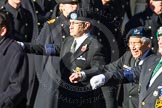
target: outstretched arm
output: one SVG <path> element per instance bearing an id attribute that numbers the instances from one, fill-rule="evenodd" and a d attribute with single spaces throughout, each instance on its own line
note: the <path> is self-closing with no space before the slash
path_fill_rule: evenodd
<path id="1" fill-rule="evenodd" d="M 106 84 L 110 84 L 114 83 L 112 84 L 125 83 L 135 82 L 139 79 L 140 71 L 139 73 L 141 66 L 137 66 L 139 67 L 136 67 L 130 70 L 119 70 L 115 72 L 105 72 L 104 74 L 100 74 L 92 77 L 90 80 L 90 84 L 92 88 L 92 89 L 96 89 Z"/>

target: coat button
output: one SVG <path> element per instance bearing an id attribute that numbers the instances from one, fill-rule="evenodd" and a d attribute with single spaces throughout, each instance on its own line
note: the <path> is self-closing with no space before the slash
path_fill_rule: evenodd
<path id="1" fill-rule="evenodd" d="M 132 98 L 131 94 L 130 96 L 129 94 L 129 98 Z"/>
<path id="2" fill-rule="evenodd" d="M 154 50 L 154 47 L 151 47 L 152 50 Z"/>
<path id="3" fill-rule="evenodd" d="M 152 35 L 150 38 L 151 39 L 153 39 Z"/>
<path id="4" fill-rule="evenodd" d="M 39 13 L 36 9 L 35 13 L 38 14 Z"/>
<path id="5" fill-rule="evenodd" d="M 38 22 L 37 25 L 40 26 L 42 24 Z"/>
<path id="6" fill-rule="evenodd" d="M 143 107 L 145 104 L 145 102 L 140 103 L 142 104 Z"/>
<path id="7" fill-rule="evenodd" d="M 26 38 L 29 36 L 25 35 L 25 39 Z"/>
<path id="8" fill-rule="evenodd" d="M 26 23 L 25 26 L 28 26 L 28 23 Z"/>

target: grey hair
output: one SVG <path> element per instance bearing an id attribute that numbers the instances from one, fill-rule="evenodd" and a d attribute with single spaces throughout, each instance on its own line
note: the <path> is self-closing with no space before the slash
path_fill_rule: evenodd
<path id="1" fill-rule="evenodd" d="M 150 38 L 142 37 L 141 40 L 142 43 L 146 43 L 151 44 L 151 39 Z"/>

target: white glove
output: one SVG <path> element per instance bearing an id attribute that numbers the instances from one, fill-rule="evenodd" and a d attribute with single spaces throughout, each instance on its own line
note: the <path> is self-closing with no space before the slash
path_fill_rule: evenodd
<path id="1" fill-rule="evenodd" d="M 105 75 L 101 74 L 94 76 L 90 79 L 90 84 L 92 88 L 92 90 L 96 89 L 100 87 L 105 84 Z"/>

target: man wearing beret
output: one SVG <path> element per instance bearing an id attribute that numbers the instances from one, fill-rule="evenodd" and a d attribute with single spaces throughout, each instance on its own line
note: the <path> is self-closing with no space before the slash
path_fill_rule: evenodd
<path id="1" fill-rule="evenodd" d="M 147 57 L 152 53 L 150 49 L 150 40 L 151 39 L 147 38 L 147 32 L 143 29 L 145 28 L 140 27 L 138 28 L 133 29 L 128 33 L 129 39 L 128 45 L 130 50 L 131 51 L 126 51 L 124 55 L 122 56 L 117 60 L 111 63 L 106 65 L 99 68 L 98 73 L 107 73 L 107 71 L 110 72 L 116 71 L 118 69 L 129 70 L 133 67 L 138 65 L 142 65 L 142 64 L 146 58 Z M 138 106 L 138 83 L 130 83 L 126 84 L 123 84 L 124 90 L 123 103 L 123 108 L 137 108 Z M 105 80 L 110 78 L 110 77 L 103 74 L 99 74 L 101 75 L 95 76 L 90 80 L 92 88 L 92 89 L 96 89 L 98 87 L 96 86 L 100 86 L 104 84 L 105 84 Z M 74 80 L 74 81 L 78 78 L 79 80 L 79 77 L 75 77 L 77 78 L 72 80 Z M 113 85 L 116 83 L 112 83 L 109 85 Z M 85 73 L 86 76 L 90 76 L 89 75 Z M 98 82 L 100 83 L 95 83 Z"/>
<path id="2" fill-rule="evenodd" d="M 55 55 L 55 56 L 59 55 L 60 61 L 55 60 L 57 59 L 53 59 L 51 60 L 59 62 L 60 69 L 56 70 L 54 63 L 48 62 L 47 62 L 46 66 L 54 70 L 48 70 L 47 73 L 44 72 L 42 76 L 47 79 L 41 80 L 40 84 L 44 83 L 39 88 L 45 88 L 44 92 L 48 92 L 46 94 L 41 91 L 38 89 L 38 95 L 37 95 L 35 103 L 34 108 L 39 108 L 43 106 L 45 108 L 49 107 L 50 108 L 54 107 L 57 108 L 83 108 L 98 107 L 100 100 L 102 100 L 102 94 L 101 92 L 97 90 L 93 91 L 90 87 L 89 82 L 90 78 L 89 77 L 84 77 L 86 73 L 91 75 L 92 76 L 98 73 L 93 73 L 93 69 L 98 68 L 101 64 L 105 64 L 105 54 L 103 45 L 95 38 L 90 34 L 90 30 L 92 29 L 91 18 L 91 14 L 84 10 L 77 10 L 79 11 L 72 12 L 69 14 L 70 24 L 70 28 L 69 26 L 71 36 L 66 37 L 66 39 L 62 42 L 62 46 L 60 48 L 59 45 L 52 42 L 44 45 L 43 46 L 39 44 L 24 44 L 24 49 L 29 52 L 38 54 Z M 75 73 L 80 76 L 80 75 L 85 79 L 83 80 L 79 80 L 77 84 L 76 83 L 72 83 L 69 81 L 69 77 L 74 73 Z M 56 95 L 57 91 L 58 90 L 59 90 L 58 105 L 55 102 L 55 106 L 54 103 L 49 103 L 53 101 L 57 102 L 54 100 Z M 46 95 L 51 95 L 51 98 L 50 102 L 45 102 L 45 98 L 41 96 Z M 50 78 L 55 78 L 60 80 L 54 80 L 52 79 L 53 85 L 47 86 L 49 85 L 46 85 L 45 81 L 50 81 L 46 84 L 51 83 Z M 54 73 L 58 71 L 60 71 L 61 75 L 60 77 L 57 73 L 56 73 L 54 77 Z M 44 77 L 46 73 L 50 75 L 48 77 Z M 54 88 L 50 88 L 51 86 L 55 86 Z M 50 87 L 47 91 L 46 87 Z M 50 71 L 53 75 L 51 77 Z M 57 86 L 59 86 L 59 87 L 57 90 Z M 50 104 L 52 105 L 47 105 Z"/>
<path id="3" fill-rule="evenodd" d="M 122 70 L 113 71 L 113 74 L 112 71 L 107 70 L 104 76 L 106 76 L 106 81 L 107 83 L 111 82 L 110 79 L 111 79 L 114 81 L 124 80 L 130 82 L 135 82 L 139 83 L 139 99 L 138 108 L 160 108 L 162 105 L 162 97 L 161 99 L 162 85 L 161 81 L 162 77 L 162 45 L 162 27 L 160 27 L 157 32 L 156 34 L 158 42 L 159 49 L 158 50 L 159 53 L 158 54 L 149 56 L 144 62 L 143 65 L 141 65 L 131 69 L 130 71 L 120 71 Z M 97 81 L 96 79 L 98 76 L 95 79 L 94 77 L 90 80 L 92 81 L 91 83 L 92 85 L 98 83 L 97 85 L 98 85 L 100 81 L 99 80 Z"/>
<path id="4" fill-rule="evenodd" d="M 162 5 L 162 0 L 146 0 L 147 4 L 146 9 L 143 11 L 139 13 L 138 13 L 131 18 L 125 26 L 124 36 L 126 36 L 126 35 L 130 29 L 135 28 L 141 26 L 142 26 L 150 30 L 150 37 L 152 41 L 152 45 L 151 49 L 155 52 L 157 52 L 158 47 L 157 42 L 156 33 L 157 29 L 161 26 L 162 22 L 162 8 L 161 3 Z"/>
<path id="5" fill-rule="evenodd" d="M 67 37 L 67 38 L 63 44 L 60 54 L 61 61 L 60 65 L 61 69 L 60 68 L 61 74 L 61 78 L 63 82 L 60 86 L 59 91 L 59 99 L 58 108 L 66 108 L 64 107 L 71 108 L 90 108 L 90 107 L 94 108 L 103 107 L 101 103 L 100 105 L 102 106 L 97 106 L 102 98 L 98 98 L 96 101 L 95 98 L 102 96 L 102 92 L 98 91 L 99 90 L 92 91 L 89 87 L 89 77 L 85 77 L 84 78 L 85 73 L 93 75 L 97 73 L 90 73 L 94 68 L 98 68 L 101 64 L 105 64 L 105 55 L 103 47 L 98 41 L 98 40 L 93 37 L 90 33 L 91 27 L 92 27 L 91 20 L 91 14 L 86 11 L 82 10 L 78 10 L 77 12 L 73 12 L 69 14 L 70 22 L 70 33 L 71 37 Z M 70 83 L 69 79 L 71 79 L 76 76 L 71 75 L 75 73 L 80 76 L 82 76 L 84 80 L 80 80 L 76 83 L 72 81 Z M 46 46 L 46 50 L 48 49 Z"/>

